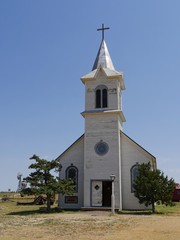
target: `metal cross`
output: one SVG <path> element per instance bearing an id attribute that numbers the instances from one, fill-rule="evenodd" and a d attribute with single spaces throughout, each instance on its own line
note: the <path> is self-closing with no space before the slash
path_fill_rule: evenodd
<path id="1" fill-rule="evenodd" d="M 105 24 L 102 24 L 102 28 L 97 29 L 97 31 L 102 31 L 102 40 L 104 40 L 104 31 L 110 29 L 109 27 L 105 28 L 104 25 Z"/>

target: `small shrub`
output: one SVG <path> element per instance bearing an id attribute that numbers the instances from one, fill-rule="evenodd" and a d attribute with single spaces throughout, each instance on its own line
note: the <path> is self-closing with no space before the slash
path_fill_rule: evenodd
<path id="1" fill-rule="evenodd" d="M 4 201 L 9 201 L 10 200 L 8 196 L 6 195 L 4 195 L 1 200 Z"/>

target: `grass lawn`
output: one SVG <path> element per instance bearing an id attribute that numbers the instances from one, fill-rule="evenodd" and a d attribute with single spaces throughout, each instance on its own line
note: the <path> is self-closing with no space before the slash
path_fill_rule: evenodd
<path id="1" fill-rule="evenodd" d="M 17 201 L 20 201 L 19 196 L 15 196 L 8 201 L 0 201 L 0 240 L 32 240 L 36 239 L 47 240 L 54 240 L 58 238 L 62 240 L 68 240 L 72 239 L 79 240 L 119 240 L 117 239 L 150 240 L 172 240 L 179 239 L 180 231 L 180 203 L 178 203 L 173 207 L 156 206 L 157 212 L 159 214 L 146 214 L 146 212 L 139 214 L 136 212 L 128 212 L 128 214 L 116 214 L 113 216 L 108 212 L 87 212 L 79 211 L 69 212 L 71 211 L 44 213 L 39 211 L 39 206 L 28 205 L 30 206 L 15 205 Z"/>
<path id="2" fill-rule="evenodd" d="M 176 202 L 175 205 L 175 206 L 170 207 L 172 206 L 158 205 L 156 207 L 156 211 L 158 214 L 173 215 L 180 216 L 180 202 Z"/>

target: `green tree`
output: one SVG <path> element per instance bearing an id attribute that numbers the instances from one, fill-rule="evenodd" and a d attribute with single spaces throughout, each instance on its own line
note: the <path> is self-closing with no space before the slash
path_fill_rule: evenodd
<path id="1" fill-rule="evenodd" d="M 62 180 L 52 174 L 52 170 L 59 171 L 61 170 L 61 165 L 59 161 L 58 160 L 54 160 L 50 161 L 43 159 L 39 158 L 37 155 L 33 155 L 30 159 L 31 160 L 35 160 L 35 163 L 32 163 L 29 167 L 29 169 L 33 169 L 36 171 L 31 172 L 28 177 L 24 179 L 30 184 L 31 188 L 27 188 L 23 190 L 22 189 L 22 193 L 27 194 L 36 194 L 34 195 L 40 194 L 44 194 L 46 195 L 47 203 L 47 211 L 49 211 L 51 206 L 51 200 L 55 195 L 57 193 L 68 194 L 72 194 L 74 190 L 73 180 L 69 179 L 62 179 Z"/>
<path id="2" fill-rule="evenodd" d="M 159 203 L 167 205 L 172 205 L 172 195 L 175 185 L 175 183 L 173 179 L 168 180 L 168 176 L 164 176 L 164 173 L 157 169 L 152 169 L 151 165 L 150 163 L 146 164 L 142 163 L 144 164 L 139 165 L 138 170 L 138 174 L 134 182 L 133 186 L 134 190 L 134 194 L 139 200 L 140 205 L 144 202 L 145 206 L 151 205 L 152 207 L 152 212 L 155 213 L 155 203 Z"/>

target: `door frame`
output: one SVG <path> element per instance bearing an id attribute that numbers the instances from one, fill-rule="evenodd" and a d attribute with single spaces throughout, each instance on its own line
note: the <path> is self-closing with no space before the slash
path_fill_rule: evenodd
<path id="1" fill-rule="evenodd" d="M 103 204 L 103 182 L 112 182 L 112 180 L 108 179 L 91 179 L 90 182 L 90 206 L 93 207 L 97 207 L 95 206 L 93 206 L 93 199 L 92 188 L 92 184 L 95 180 L 96 181 L 102 182 L 102 206 L 98 206 L 96 206 L 101 208 L 106 207 L 105 205 L 104 207 Z M 107 206 L 107 207 L 111 207 L 109 206 Z"/>

